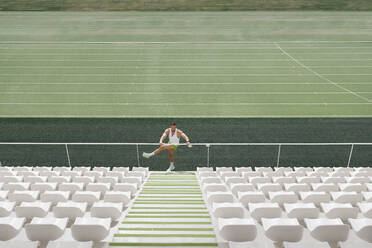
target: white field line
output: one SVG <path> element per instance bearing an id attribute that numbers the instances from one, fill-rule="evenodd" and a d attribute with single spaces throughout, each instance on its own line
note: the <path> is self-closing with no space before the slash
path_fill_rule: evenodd
<path id="1" fill-rule="evenodd" d="M 315 91 L 311 92 L 167 92 L 168 94 L 175 95 L 258 95 L 256 94 L 269 95 L 324 95 L 339 94 L 343 95 L 347 94 L 351 94 L 353 93 L 343 91 L 339 91 L 327 92 L 322 91 L 320 92 Z M 19 91 L 5 91 L 0 93 L 0 95 L 16 94 L 25 95 L 84 95 L 165 95 L 165 92 L 75 92 L 77 91 L 69 92 L 62 92 L 58 91 L 52 92 L 41 92 Z M 359 92 L 357 93 L 364 93 L 368 94 L 372 92 Z"/>
<path id="2" fill-rule="evenodd" d="M 324 106 L 331 105 L 372 105 L 372 102 L 354 103 L 333 103 L 323 102 L 313 103 L 315 102 L 307 103 L 290 103 L 292 102 L 284 103 L 241 103 L 243 102 L 237 103 L 207 103 L 203 102 L 197 103 L 142 103 L 107 103 L 97 102 L 93 103 L 79 102 L 72 102 L 68 103 L 64 102 L 63 103 L 55 102 L 40 102 L 36 103 L 18 102 L 3 102 L 5 103 L 0 103 L 0 105 L 77 105 L 90 106 L 88 105 L 97 106 L 238 106 L 261 105 L 269 105 L 267 106 L 276 105 L 320 105 Z"/>
<path id="3" fill-rule="evenodd" d="M 127 60 L 128 59 L 116 59 L 118 60 L 112 59 L 25 59 L 27 58 L 19 59 L 14 59 L 10 58 L 8 59 L 0 59 L 0 62 L 29 62 L 33 61 L 42 62 L 68 62 L 72 61 L 77 62 L 145 62 L 154 61 L 156 60 L 148 59 L 139 59 L 135 60 L 131 59 Z M 254 61 L 252 62 L 263 61 L 292 61 L 289 59 L 211 59 L 205 58 L 207 59 L 167 59 L 163 61 L 168 62 L 191 62 L 189 61 L 198 62 L 249 62 Z M 372 59 L 367 59 L 363 58 L 359 59 L 346 58 L 322 59 L 316 58 L 318 59 L 302 59 L 302 61 L 347 61 L 345 62 L 354 61 L 372 61 Z"/>
<path id="4" fill-rule="evenodd" d="M 118 83 L 112 82 L 92 82 L 94 83 L 86 82 L 63 82 L 59 83 L 41 82 L 0 82 L 0 85 L 187 85 L 245 85 L 302 85 L 328 85 L 324 82 L 280 82 L 272 83 L 264 82 L 260 83 L 254 82 L 243 83 L 235 82 L 176 82 L 145 82 L 147 83 L 139 82 L 122 82 Z M 338 84 L 362 85 L 372 85 L 372 82 L 341 82 Z M 368 93 L 366 92 L 360 92 L 363 93 Z"/>
<path id="5" fill-rule="evenodd" d="M 325 80 L 335 86 L 354 95 L 359 98 L 364 100 L 368 102 L 370 102 L 370 100 L 368 98 L 364 97 L 359 94 L 352 91 L 346 88 L 331 80 L 324 76 L 325 75 L 333 75 L 331 74 L 320 74 L 299 61 L 287 52 L 278 44 L 276 44 L 279 49 L 286 55 L 290 58 L 296 63 L 302 67 L 316 75 L 324 80 Z"/>
<path id="6" fill-rule="evenodd" d="M 58 50 L 93 50 L 91 49 L 100 50 L 127 50 L 140 49 L 144 50 L 155 49 L 150 47 L 44 47 L 46 46 L 40 47 L 21 47 L 17 46 L 13 47 L 7 47 L 0 47 L 0 50 L 28 50 L 32 49 L 37 50 L 49 49 Z M 278 50 L 274 47 L 270 46 L 256 47 L 258 46 L 248 47 L 227 47 L 221 48 L 215 47 L 211 47 L 205 46 L 207 47 L 181 47 L 183 48 L 175 47 L 161 47 L 156 49 L 173 50 L 191 50 L 195 49 L 210 50 L 219 50 L 221 49 L 228 50 Z M 322 46 L 307 46 L 301 47 L 297 46 L 293 47 L 288 47 L 287 45 L 286 49 L 288 50 L 301 49 L 299 50 L 306 49 L 328 49 L 326 50 L 333 49 L 371 49 L 371 46 L 366 46 L 362 47 L 362 46 L 357 47 L 347 46 L 338 47 L 334 46 L 330 47 Z"/>
<path id="7" fill-rule="evenodd" d="M 341 115 L 335 114 L 331 115 L 327 114 L 323 115 L 248 115 L 250 114 L 244 115 L 185 115 L 128 115 L 124 114 L 110 115 L 84 115 L 80 114 L 76 115 L 68 115 L 64 114 L 60 115 L 47 115 L 43 114 L 39 115 L 1 115 L 0 113 L 0 118 L 22 118 L 26 117 L 31 118 L 75 118 L 79 117 L 90 118 L 155 118 L 153 117 L 160 118 L 371 118 L 372 115 Z"/>
<path id="8" fill-rule="evenodd" d="M 372 43 L 372 41 L 344 41 L 336 40 L 338 41 L 320 40 L 316 41 L 306 40 L 308 41 L 302 40 L 293 40 L 291 41 L 216 41 L 212 42 L 204 41 L 174 41 L 176 42 L 168 41 L 169 42 L 163 41 L 150 41 L 146 42 L 142 41 L 62 41 L 58 42 L 48 41 L 4 41 L 0 42 L 0 44 L 81 44 L 85 45 L 94 44 L 140 44 L 144 45 L 161 44 L 159 45 L 166 44 L 176 44 L 174 45 L 181 44 L 219 44 L 223 45 L 224 44 L 273 44 L 271 45 L 280 44 L 313 44 L 311 43 L 318 44 L 324 43 L 326 44 L 357 43 Z"/>
<path id="9" fill-rule="evenodd" d="M 1 68 L 42 68 L 65 69 L 78 69 L 83 68 L 106 69 L 123 69 L 127 68 L 142 69 L 153 69 L 151 68 L 160 69 L 168 69 L 166 68 L 175 69 L 216 69 L 244 69 L 253 68 L 255 69 L 260 68 L 264 69 L 281 68 L 301 68 L 297 64 L 296 66 L 292 65 L 282 66 L 249 66 L 251 65 L 243 66 L 227 66 L 223 65 L 217 66 L 191 66 L 187 65 L 181 66 L 170 66 L 166 65 L 154 66 L 149 66 L 145 65 L 143 66 L 135 65 L 137 66 L 132 65 L 120 66 L 91 66 L 87 65 L 81 66 L 82 65 L 76 66 L 54 66 L 44 65 L 30 66 L 2 65 Z M 327 65 L 325 66 L 308 66 L 311 68 L 372 68 L 372 65 L 339 65 L 337 66 Z"/>
<path id="10" fill-rule="evenodd" d="M 84 53 L 36 53 L 38 54 L 6 53 L 0 52 L 0 55 L 21 56 L 138 56 L 136 57 L 143 56 L 147 56 L 152 55 L 147 53 L 140 54 L 142 53 Z M 197 56 L 206 56 L 231 55 L 237 56 L 238 55 L 254 55 L 252 54 L 261 55 L 280 55 L 280 53 L 273 52 L 261 53 L 253 53 L 249 52 L 249 53 L 242 52 L 238 53 L 224 52 L 217 52 L 213 53 L 201 53 Z M 348 55 L 352 54 L 355 55 L 359 55 L 372 54 L 371 52 L 295 52 L 295 54 L 321 54 L 328 55 L 326 54 Z M 168 54 L 163 53 L 161 54 L 155 54 L 159 57 L 172 56 L 189 56 L 194 57 L 194 54 L 186 53 L 180 53 L 176 53 Z"/>
<path id="11" fill-rule="evenodd" d="M 173 74 L 165 73 L 142 73 L 137 73 L 1 73 L 0 75 L 5 76 L 21 76 L 19 75 L 28 76 L 94 76 L 92 77 L 99 76 L 141 76 L 139 77 L 146 76 L 190 76 L 195 77 L 195 76 L 199 77 L 204 76 L 202 77 L 209 76 L 207 77 L 216 76 L 228 76 L 232 77 L 239 76 L 246 76 L 244 77 L 253 76 L 298 76 L 302 77 L 305 76 L 314 76 L 315 73 L 304 74 L 302 73 L 275 73 L 271 74 L 255 73 L 249 74 L 251 73 L 243 73 L 239 74 L 233 73 L 190 73 L 171 73 Z M 326 74 L 322 74 L 324 79 L 324 76 L 372 76 L 372 73 L 328 73 Z M 313 71 L 312 69 L 308 68 L 309 70 Z"/>

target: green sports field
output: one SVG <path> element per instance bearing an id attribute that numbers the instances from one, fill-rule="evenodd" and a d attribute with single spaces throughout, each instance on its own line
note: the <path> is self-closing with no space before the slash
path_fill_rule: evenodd
<path id="1" fill-rule="evenodd" d="M 0 12 L 0 117 L 372 117 L 372 12 Z"/>

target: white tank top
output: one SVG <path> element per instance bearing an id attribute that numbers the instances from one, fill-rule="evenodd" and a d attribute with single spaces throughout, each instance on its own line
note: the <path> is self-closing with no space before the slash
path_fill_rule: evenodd
<path id="1" fill-rule="evenodd" d="M 169 129 L 169 136 L 168 134 L 169 139 L 169 143 L 172 144 L 179 144 L 180 138 L 177 137 L 177 133 L 178 131 L 176 128 L 174 133 L 172 136 L 172 131 L 170 127 Z"/>

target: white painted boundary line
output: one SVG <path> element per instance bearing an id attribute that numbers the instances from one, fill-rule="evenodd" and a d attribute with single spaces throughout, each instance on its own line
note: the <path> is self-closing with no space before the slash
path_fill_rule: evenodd
<path id="1" fill-rule="evenodd" d="M 1 118 L 26 118 L 24 117 L 31 118 L 113 118 L 117 119 L 121 118 L 130 118 L 128 119 L 137 118 L 372 118 L 372 115 L 331 115 L 327 114 L 323 115 L 150 115 L 126 115 L 122 114 L 112 115 L 67 115 L 62 115 L 0 115 Z"/>
<path id="2" fill-rule="evenodd" d="M 128 68 L 133 69 L 150 69 L 154 68 L 159 69 L 186 69 L 184 68 L 191 69 L 247 69 L 251 68 L 258 69 L 284 68 L 288 68 L 290 69 L 295 68 L 299 68 L 300 66 L 287 65 L 285 66 L 252 66 L 248 65 L 244 66 L 227 66 L 223 65 L 215 66 L 188 66 L 190 65 L 174 66 L 163 65 L 157 66 L 137 65 L 115 66 L 117 65 L 111 66 L 92 66 L 88 65 L 78 66 L 54 66 L 44 65 L 30 66 L 6 65 L 2 65 L 1 68 L 41 68 L 46 69 L 44 68 L 63 69 L 88 69 L 92 68 L 97 69 L 124 69 Z M 330 65 L 323 66 L 307 66 L 313 68 L 372 68 L 372 65 L 338 65 L 334 66 Z"/>
<path id="3" fill-rule="evenodd" d="M 0 52 L 0 55 L 23 56 L 134 56 L 138 57 L 143 56 L 147 56 L 150 54 L 144 53 L 83 53 L 85 54 L 79 53 L 46 53 L 28 54 Z M 280 53 L 270 52 L 261 53 L 243 52 L 238 53 L 224 52 L 213 52 L 215 53 L 202 54 L 205 55 L 215 56 L 222 55 L 228 55 L 239 56 L 247 54 L 248 55 L 254 55 L 252 54 L 259 55 L 280 55 Z M 372 54 L 371 52 L 293 52 L 296 54 L 335 54 L 339 55 L 342 54 L 348 55 L 352 54 L 359 55 Z M 171 56 L 190 56 L 194 57 L 194 55 L 189 53 L 181 53 L 175 52 L 177 53 L 165 54 L 166 53 L 161 54 L 157 54 L 159 57 L 164 56 L 162 57 Z"/>
<path id="4" fill-rule="evenodd" d="M 71 62 L 69 61 L 78 62 L 143 62 L 156 61 L 151 59 L 133 60 L 125 60 L 127 59 L 119 60 L 111 59 L 107 60 L 103 59 L 26 59 L 28 58 L 20 59 L 14 59 L 10 58 L 8 59 L 0 59 L 0 62 L 30 62 L 34 61 L 43 62 Z M 247 62 L 270 61 L 292 61 L 289 59 L 210 59 L 167 59 L 163 62 L 191 62 L 189 61 L 198 62 Z M 302 61 L 347 61 L 345 62 L 354 61 L 371 61 L 372 59 L 360 58 L 361 59 L 345 58 L 338 58 L 322 59 L 316 58 L 318 59 L 302 59 Z"/>
<path id="5" fill-rule="evenodd" d="M 200 82 L 196 83 L 192 82 L 177 82 L 173 83 L 167 82 L 156 82 L 158 83 L 150 82 L 143 83 L 141 82 L 124 83 L 106 82 L 101 82 L 103 83 L 97 82 L 90 83 L 82 82 L 63 82 L 59 83 L 41 82 L 0 82 L 0 85 L 11 85 L 15 84 L 36 85 L 186 85 L 184 84 L 193 85 L 327 85 L 327 83 L 308 82 L 302 83 L 304 82 L 283 82 L 269 83 L 265 82 L 259 83 L 255 83 L 247 82 L 249 83 L 229 82 L 231 83 L 225 82 L 219 82 L 215 83 L 211 82 Z M 372 85 L 372 81 L 370 82 L 341 82 L 338 84 L 365 85 Z M 371 93 L 369 92 L 356 92 L 359 93 Z"/>
<path id="6" fill-rule="evenodd" d="M 165 73 L 144 73 L 138 72 L 140 73 L 51 73 L 53 74 L 45 73 L 4 73 L 0 75 L 5 76 L 18 76 L 22 75 L 29 76 L 199 76 L 241 76 L 312 76 L 316 73 L 309 74 L 297 73 L 276 73 L 270 74 L 254 73 L 250 74 L 244 73 L 246 74 L 226 73 L 171 73 L 173 74 Z M 329 73 L 321 75 L 334 76 L 372 76 L 372 73 Z M 312 71 L 311 69 L 306 67 Z M 325 78 L 324 76 L 321 77 Z"/>
<path id="7" fill-rule="evenodd" d="M 141 49 L 145 50 L 154 48 L 144 47 L 139 48 L 137 47 L 26 47 L 28 48 L 23 47 L 19 47 L 15 46 L 16 47 L 0 47 L 0 50 L 23 50 L 27 49 L 28 50 L 32 49 L 37 50 L 49 49 L 58 50 L 86 50 L 90 49 L 101 50 L 120 50 L 118 49 L 124 50 Z M 258 50 L 276 50 L 276 48 L 270 46 L 254 47 L 227 47 L 221 48 L 211 47 L 205 46 L 207 47 L 194 47 L 196 48 L 184 47 L 181 48 L 177 47 L 171 47 L 157 48 L 160 49 L 170 50 L 183 49 L 181 50 L 196 49 L 211 50 L 216 49 L 221 50 L 219 49 L 230 50 L 253 50 L 251 49 Z M 361 47 L 363 46 L 354 46 L 356 47 L 348 46 L 340 46 L 338 47 L 334 46 L 330 47 L 320 46 L 302 46 L 304 47 L 297 46 L 292 47 L 286 47 L 286 49 L 292 49 L 290 50 L 299 49 L 350 49 L 371 49 L 372 47 L 367 46 Z"/>
<path id="8" fill-rule="evenodd" d="M 292 40 L 294 41 L 215 41 L 211 42 L 203 41 L 179 41 L 173 42 L 167 41 L 169 42 L 163 41 L 151 41 L 147 42 L 141 41 L 86 41 L 62 41 L 58 42 L 46 41 L 4 41 L 0 42 L 0 44 L 88 44 L 141 44 L 145 45 L 152 44 L 211 44 L 268 44 L 273 44 L 271 45 L 280 44 L 284 44 L 289 43 L 300 44 L 323 43 L 338 43 L 336 44 L 345 43 L 372 43 L 372 41 L 339 41 L 341 40 L 333 41 L 313 41 L 309 40 L 305 41 L 298 40 L 298 41 Z"/>
<path id="9" fill-rule="evenodd" d="M 339 91 L 325 92 L 327 91 L 317 92 L 277 92 L 273 92 L 168 92 L 169 94 L 176 95 L 255 95 L 259 94 L 266 95 L 264 94 L 275 95 L 320 95 L 325 94 L 323 95 L 340 94 L 342 95 L 347 94 L 353 94 L 345 91 Z M 27 95 L 86 95 L 164 95 L 164 92 L 43 92 L 13 91 L 11 92 L 0 92 L 0 95 L 14 94 Z M 355 92 L 358 93 L 364 93 L 368 94 L 372 92 Z"/>
<path id="10" fill-rule="evenodd" d="M 61 50 L 86 50 L 90 49 L 99 50 L 130 50 L 139 49 L 144 50 L 155 49 L 151 47 L 44 47 L 20 47 L 16 46 L 12 47 L 1 47 L 0 45 L 0 50 L 42 50 L 46 49 Z M 195 50 L 193 49 L 211 50 L 215 49 L 216 50 L 224 49 L 225 50 L 276 50 L 276 48 L 271 46 L 253 47 L 226 47 L 222 48 L 214 47 L 210 47 L 206 46 L 206 47 L 161 47 L 156 49 L 173 50 Z M 348 46 L 339 47 L 331 46 L 333 47 L 317 46 L 304 46 L 302 47 L 298 46 L 288 47 L 287 45 L 286 49 L 294 50 L 297 49 L 305 49 L 303 50 L 312 49 L 347 49 L 351 50 L 356 49 L 371 49 L 372 47 L 364 46 L 365 47 L 359 46 L 354 46 L 356 47 Z"/>
<path id="11" fill-rule="evenodd" d="M 286 55 L 290 58 L 296 63 L 302 67 L 316 75 L 321 78 L 325 80 L 333 85 L 350 93 L 356 96 L 361 99 L 366 100 L 364 101 L 370 102 L 370 100 L 369 99 L 358 94 L 346 88 L 331 80 L 324 76 L 325 75 L 332 75 L 330 74 L 320 74 L 299 61 L 288 53 L 278 44 L 275 45 Z"/>
<path id="12" fill-rule="evenodd" d="M 267 106 L 276 105 L 319 105 L 323 106 L 334 105 L 372 105 L 372 102 L 367 102 L 359 103 L 355 102 L 347 103 L 335 103 L 323 102 L 313 103 L 315 102 L 309 103 L 290 103 L 292 102 L 286 103 L 203 103 L 205 102 L 197 103 L 78 103 L 80 102 L 72 103 L 58 103 L 54 102 L 32 103 L 17 102 L 11 103 L 7 102 L 5 103 L 0 103 L 0 105 L 63 105 L 70 105 L 93 106 L 239 106 L 260 105 L 264 105 L 262 106 L 269 105 Z"/>
<path id="13" fill-rule="evenodd" d="M 251 82 L 245 83 L 233 82 L 229 83 L 225 82 L 216 83 L 210 82 L 202 82 L 198 83 L 190 82 L 177 82 L 173 83 L 165 82 L 161 82 L 155 83 L 151 82 L 143 83 L 140 82 L 126 83 L 97 82 L 90 83 L 82 82 L 63 82 L 59 83 L 41 82 L 0 82 L 0 85 L 15 85 L 19 84 L 28 85 L 186 85 L 184 84 L 193 85 L 327 85 L 327 83 L 308 82 L 302 83 L 304 82 L 297 82 L 293 83 L 291 82 L 287 82 L 279 83 L 281 82 L 273 83 L 269 83 L 265 82 L 259 83 L 249 83 Z M 343 82 L 338 84 L 365 85 L 372 85 L 372 82 Z M 370 93 L 368 92 L 359 92 L 362 93 Z"/>

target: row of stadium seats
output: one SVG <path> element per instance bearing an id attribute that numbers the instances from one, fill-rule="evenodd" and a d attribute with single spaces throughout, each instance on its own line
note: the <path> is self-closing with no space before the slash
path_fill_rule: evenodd
<path id="1" fill-rule="evenodd" d="M 211 168 L 199 167 L 196 172 L 201 186 L 204 198 L 208 205 L 210 213 L 216 223 L 219 235 L 233 248 L 238 247 L 267 247 L 262 239 L 258 242 L 258 231 L 262 230 L 265 237 L 281 247 L 290 248 L 305 248 L 309 247 L 326 248 L 335 247 L 350 248 L 354 247 L 363 248 L 372 247 L 372 185 L 371 168 L 293 168 L 256 168 L 256 172 L 249 168 L 236 168 L 235 172 L 231 167 L 217 168 L 215 172 Z M 353 234 L 359 238 L 353 239 L 348 238 Z"/>
<path id="2" fill-rule="evenodd" d="M 106 168 L 95 168 L 91 170 L 87 167 L 72 168 L 64 167 L 0 167 L 0 243 L 0 247 L 60 247 L 58 243 L 49 242 L 60 238 L 66 233 L 79 243 L 78 247 L 93 247 L 93 242 L 97 242 L 109 237 L 109 234 L 113 232 L 113 227 L 123 218 L 126 208 L 138 192 L 149 174 L 148 168 L 135 168 L 131 171 L 127 168 L 115 168 L 111 171 Z M 35 242 L 27 243 L 22 236 L 26 236 L 26 240 Z M 72 245 L 63 243 L 67 247 Z M 1 243 L 2 242 L 12 240 L 9 242 Z"/>

